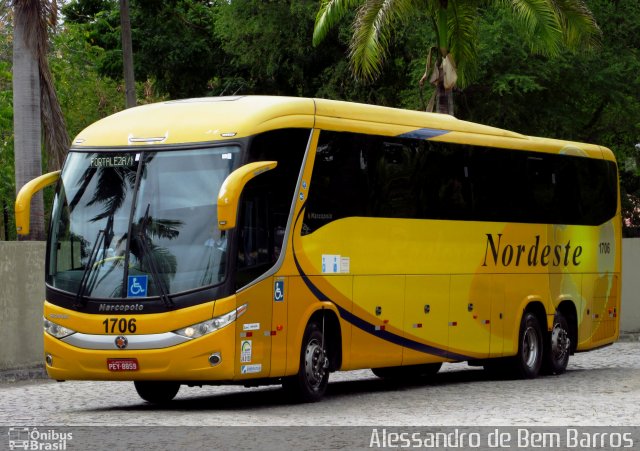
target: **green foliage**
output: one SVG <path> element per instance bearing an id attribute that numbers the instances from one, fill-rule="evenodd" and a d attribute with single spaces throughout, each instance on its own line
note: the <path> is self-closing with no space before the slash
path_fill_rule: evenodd
<path id="1" fill-rule="evenodd" d="M 6 223 L 6 217 L 11 217 L 14 215 L 9 215 L 7 210 L 12 209 L 15 197 L 15 185 L 13 156 L 13 118 L 12 101 L 11 78 L 10 66 L 8 62 L 0 60 L 0 234 L 1 232 L 0 240 L 10 239 L 15 236 L 14 228 L 12 222 Z"/>
<path id="2" fill-rule="evenodd" d="M 634 205 L 640 205 L 640 160 L 634 146 L 640 139 L 640 18 L 640 4 L 634 0 L 620 0 L 616 3 L 605 0 L 589 0 L 589 5 L 603 31 L 602 45 L 597 49 L 587 52 L 573 53 L 566 51 L 554 58 L 529 55 L 529 50 L 522 40 L 512 38 L 521 31 L 517 22 L 502 10 L 490 8 L 485 11 L 481 29 L 479 79 L 461 94 L 459 117 L 529 134 L 601 144 L 612 149 L 616 155 L 621 170 L 622 200 L 625 215 L 633 225 L 640 226 L 640 211 L 634 211 Z"/>
<path id="3" fill-rule="evenodd" d="M 214 32 L 216 2 L 201 0 L 133 0 L 130 4 L 135 73 L 136 80 L 152 79 L 159 91 L 167 93 L 173 98 L 199 96 L 207 91 L 209 80 L 224 72 L 224 57 L 219 50 L 220 46 Z M 118 2 L 111 0 L 74 0 L 62 9 L 68 23 L 73 22 L 81 28 L 88 43 L 102 50 L 96 61 L 96 69 L 102 75 L 118 81 L 122 78 L 123 70 Z"/>
<path id="4" fill-rule="evenodd" d="M 0 240 L 11 239 L 15 238 L 15 230 L 12 211 L 15 199 L 15 186 L 13 140 L 13 114 L 12 75 L 11 69 L 12 57 L 12 38 L 11 19 L 5 6 L 1 6 L 0 11 Z"/>
<path id="5" fill-rule="evenodd" d="M 49 59 L 59 101 L 64 114 L 69 134 L 73 138 L 86 126 L 108 115 L 124 109 L 124 97 L 121 86 L 112 79 L 99 75 L 98 63 L 104 55 L 104 50 L 97 46 L 89 43 L 86 39 L 85 29 L 69 22 L 53 38 L 52 46 L 53 51 Z"/>
<path id="6" fill-rule="evenodd" d="M 432 29 L 435 38 L 429 46 L 439 50 L 443 59 L 450 52 L 458 65 L 459 86 L 464 87 L 474 79 L 476 64 L 477 25 L 486 4 L 501 8 L 512 16 L 521 31 L 519 35 L 526 41 L 533 54 L 558 55 L 565 48 L 588 48 L 597 45 L 600 33 L 591 13 L 586 7 L 583 0 L 495 0 L 491 1 L 467 0 L 437 0 L 425 2 L 418 2 L 411 0 L 322 0 L 316 19 L 313 42 L 316 46 L 350 9 L 356 9 L 349 54 L 354 76 L 373 80 L 382 72 L 382 63 L 390 53 L 389 48 L 392 34 L 402 25 L 414 20 L 423 12 L 422 29 Z"/>
<path id="7" fill-rule="evenodd" d="M 267 94 L 331 98 L 423 110 L 431 92 L 420 93 L 417 83 L 423 73 L 428 49 L 439 39 L 428 9 L 416 8 L 401 23 L 396 16 L 386 40 L 388 46 L 379 77 L 374 81 L 355 81 L 347 56 L 353 33 L 351 26 L 357 15 L 353 8 L 341 11 L 341 20 L 328 27 L 321 46 L 312 47 L 314 24 L 318 16 L 319 1 L 255 0 L 130 0 L 133 34 L 138 96 L 143 102 L 158 100 L 157 90 L 171 98 L 208 95 Z M 600 46 L 590 51 L 572 52 L 561 44 L 554 57 L 532 54 L 528 38 L 538 33 L 531 17 L 524 21 L 494 2 L 448 0 L 459 8 L 456 16 L 449 16 L 447 24 L 461 35 L 478 36 L 466 41 L 450 40 L 452 52 L 465 55 L 468 87 L 457 93 L 457 117 L 533 135 L 599 143 L 615 151 L 621 171 L 623 209 L 632 226 L 640 223 L 640 155 L 633 146 L 640 141 L 640 4 L 635 0 L 586 0 L 602 31 Z M 71 137 L 85 126 L 124 107 L 118 0 L 73 0 L 63 8 L 66 21 L 53 37 L 50 64 Z M 14 198 L 11 87 L 11 34 L 8 28 L 0 29 L 0 202 L 7 202 L 12 211 Z M 564 38 L 567 42 L 577 39 L 582 11 L 566 10 L 575 17 Z M 584 47 L 593 47 L 598 35 L 582 34 Z M 333 9 L 347 1 L 325 0 L 321 3 Z M 472 7 L 470 15 L 461 5 Z M 534 6 L 539 0 L 526 2 Z M 568 6 L 573 0 L 561 1 Z"/>
<path id="8" fill-rule="evenodd" d="M 229 2 L 219 7 L 216 22 L 216 33 L 226 54 L 233 78 L 221 73 L 218 86 L 214 86 L 214 94 L 252 93 L 291 95 L 312 95 L 320 86 L 314 79 L 318 69 L 323 69 L 335 56 L 335 48 L 329 48 L 315 53 L 311 45 L 313 19 L 317 3 L 313 1 L 302 2 L 247 0 L 239 2 Z"/>

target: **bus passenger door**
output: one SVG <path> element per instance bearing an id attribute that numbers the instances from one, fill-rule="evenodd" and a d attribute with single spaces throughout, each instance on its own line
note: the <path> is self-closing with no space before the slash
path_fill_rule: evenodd
<path id="1" fill-rule="evenodd" d="M 485 358 L 489 356 L 491 340 L 491 306 L 493 294 L 492 289 L 492 275 L 474 274 L 476 275 L 451 275 L 451 296 L 449 320 L 449 343 L 450 351 L 475 358 Z"/>
<path id="2" fill-rule="evenodd" d="M 273 244 L 270 221 L 269 197 L 264 190 L 257 190 L 255 184 L 250 182 L 243 193 L 240 208 L 236 239 L 237 243 L 236 280 L 238 306 L 248 304 L 245 313 L 236 321 L 237 343 L 235 369 L 236 378 L 241 379 L 245 378 L 268 377 L 270 373 L 271 348 L 272 340 L 271 331 L 273 307 L 273 277 L 267 277 L 261 280 L 261 276 L 273 266 Z"/>

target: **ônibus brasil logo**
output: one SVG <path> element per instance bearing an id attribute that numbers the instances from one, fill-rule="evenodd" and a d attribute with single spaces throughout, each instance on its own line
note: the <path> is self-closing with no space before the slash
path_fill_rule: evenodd
<path id="1" fill-rule="evenodd" d="M 72 440 L 73 437 L 71 432 L 59 432 L 53 429 L 48 429 L 44 431 L 40 431 L 36 428 L 24 427 L 10 427 L 8 431 L 9 439 L 9 450 L 16 450 L 21 449 L 26 450 L 59 451 L 66 450 L 68 442 Z"/>

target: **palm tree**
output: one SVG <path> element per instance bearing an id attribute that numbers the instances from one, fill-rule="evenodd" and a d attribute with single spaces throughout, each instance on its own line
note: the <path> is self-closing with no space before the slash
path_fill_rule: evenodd
<path id="1" fill-rule="evenodd" d="M 55 92 L 52 78 L 47 59 L 48 45 L 48 26 L 55 26 L 57 18 L 57 0 L 13 0 L 14 32 L 13 48 L 14 148 L 16 191 L 29 181 L 42 174 L 41 149 L 41 132 L 43 127 L 49 168 L 55 170 L 60 168 L 70 142 L 61 109 Z M 42 194 L 33 197 L 30 239 L 37 240 L 45 239 Z"/>
<path id="2" fill-rule="evenodd" d="M 435 86 L 435 93 L 430 104 L 436 103 L 438 112 L 453 114 L 452 92 L 456 85 L 463 88 L 472 80 L 477 57 L 478 19 L 481 15 L 481 8 L 490 3 L 509 8 L 521 25 L 533 52 L 551 56 L 557 55 L 565 48 L 574 49 L 597 46 L 600 35 L 600 31 L 584 0 L 322 0 L 316 19 L 313 38 L 314 45 L 318 45 L 332 27 L 352 9 L 357 8 L 349 51 L 349 57 L 354 75 L 358 78 L 372 80 L 380 73 L 394 27 L 404 19 L 422 17 L 416 13 L 426 13 L 436 38 L 428 52 L 425 74 L 420 81 L 421 86 L 427 79 Z"/>
<path id="3" fill-rule="evenodd" d="M 123 61 L 125 88 L 126 108 L 130 108 L 136 106 L 136 101 L 135 82 L 132 43 L 129 1 L 127 0 L 119 0 L 120 9 L 121 29 L 121 36 L 123 56 Z"/>

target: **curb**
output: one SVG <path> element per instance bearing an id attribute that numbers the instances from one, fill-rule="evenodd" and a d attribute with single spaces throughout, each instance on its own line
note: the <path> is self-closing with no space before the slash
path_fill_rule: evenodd
<path id="1" fill-rule="evenodd" d="M 640 332 L 621 332 L 619 337 L 618 342 L 636 342 L 640 341 Z"/>
<path id="2" fill-rule="evenodd" d="M 0 383 L 12 383 L 24 381 L 43 379 L 49 379 L 43 364 L 42 365 L 20 368 L 4 370 L 0 370 Z"/>

